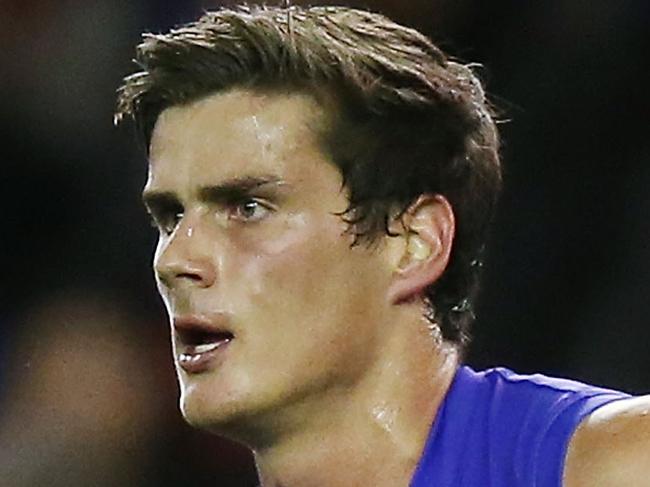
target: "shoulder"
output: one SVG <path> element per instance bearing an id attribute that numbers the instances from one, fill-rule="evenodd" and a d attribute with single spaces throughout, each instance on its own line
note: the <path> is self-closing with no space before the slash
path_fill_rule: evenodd
<path id="1" fill-rule="evenodd" d="M 650 395 L 623 399 L 608 404 L 598 409 L 583 420 L 570 441 L 564 472 L 564 487 L 574 487 L 647 486 L 650 478 Z"/>

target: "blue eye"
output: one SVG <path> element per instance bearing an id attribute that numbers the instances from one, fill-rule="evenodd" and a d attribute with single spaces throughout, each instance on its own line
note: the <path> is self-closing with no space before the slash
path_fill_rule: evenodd
<path id="1" fill-rule="evenodd" d="M 266 206 L 259 201 L 253 199 L 249 199 L 238 203 L 233 206 L 233 211 L 231 218 L 242 221 L 258 221 L 266 217 L 271 210 L 268 206 Z"/>

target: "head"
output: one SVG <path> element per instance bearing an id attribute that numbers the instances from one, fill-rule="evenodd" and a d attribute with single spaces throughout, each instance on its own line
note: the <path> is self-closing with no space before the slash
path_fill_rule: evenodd
<path id="1" fill-rule="evenodd" d="M 325 332 L 315 320 L 341 332 L 311 343 L 316 348 L 325 341 L 373 350 L 370 343 L 351 343 L 349 325 L 352 316 L 368 323 L 367 340 L 379 339 L 371 327 L 389 312 L 384 298 L 391 285 L 390 259 L 376 256 L 395 246 L 390 239 L 402 239 L 415 256 L 424 243 L 424 260 L 436 245 L 417 224 L 433 210 L 443 214 L 442 264 L 416 285 L 393 289 L 391 307 L 404 302 L 421 302 L 424 317 L 441 330 L 443 340 L 462 349 L 468 339 L 485 238 L 500 187 L 497 131 L 481 85 L 469 67 L 450 60 L 423 35 L 376 14 L 339 7 L 245 7 L 208 12 L 198 21 L 163 35 L 146 34 L 135 59 L 143 70 L 128 77 L 120 90 L 117 118 L 133 117 L 151 160 L 148 187 L 173 198 L 153 202 L 168 213 L 160 214 L 161 237 L 156 256 L 156 274 L 170 312 L 207 304 L 207 290 L 230 278 L 218 293 L 216 309 L 237 328 L 237 318 L 255 309 L 285 327 L 281 334 L 299 333 L 306 325 L 316 337 Z M 221 186 L 220 198 L 194 191 L 201 185 Z M 203 209 L 207 207 L 221 219 L 206 231 Z M 211 265 L 185 255 L 190 240 Z M 332 353 L 330 367 L 346 361 Z M 240 302 L 241 309 L 229 309 L 229 303 Z M 269 347 L 290 344 L 270 341 Z"/>

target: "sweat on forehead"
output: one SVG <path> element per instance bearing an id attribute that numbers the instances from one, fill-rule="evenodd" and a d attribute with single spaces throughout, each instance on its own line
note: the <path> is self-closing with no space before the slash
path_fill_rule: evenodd
<path id="1" fill-rule="evenodd" d="M 326 118 L 325 111 L 312 96 L 302 93 L 261 93 L 254 90 L 233 89 L 213 94 L 188 104 L 170 107 L 163 111 L 157 120 L 150 146 L 149 156 L 150 164 L 155 164 L 163 151 L 166 157 L 180 158 L 187 154 L 188 145 L 193 147 L 193 156 L 199 155 L 217 161 L 221 155 L 214 152 L 216 148 L 225 153 L 240 154 L 241 164 L 275 155 L 287 158 L 304 143 L 320 144 L 321 135 Z M 177 130 L 178 126 L 183 128 L 182 133 Z"/>
<path id="2" fill-rule="evenodd" d="M 339 168 L 350 201 L 345 215 L 358 242 L 371 242 L 385 233 L 396 208 L 404 210 L 422 194 L 443 195 L 452 205 L 458 226 L 451 260 L 445 275 L 425 294 L 432 308 L 426 316 L 440 324 L 445 338 L 460 345 L 468 339 L 485 240 L 501 186 L 498 133 L 489 103 L 472 66 L 452 61 L 424 35 L 378 14 L 342 7 L 283 7 L 250 6 L 221 9 L 206 13 L 200 20 L 163 34 L 146 34 L 135 55 L 141 71 L 127 77 L 120 91 L 116 119 L 133 118 L 147 144 L 160 113 L 180 109 L 215 93 L 223 93 L 234 88 L 258 92 L 306 94 L 317 100 L 329 117 L 325 124 L 305 134 L 318 134 L 324 155 Z M 264 121 L 259 117 L 244 122 L 242 129 L 250 131 L 255 141 L 255 119 L 260 127 Z M 313 117 L 307 124 L 322 121 L 324 117 Z M 260 157 L 259 149 L 249 157 Z"/>

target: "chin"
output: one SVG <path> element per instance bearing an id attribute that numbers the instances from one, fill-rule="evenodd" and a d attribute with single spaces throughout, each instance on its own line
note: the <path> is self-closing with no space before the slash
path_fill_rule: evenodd
<path id="1" fill-rule="evenodd" d="M 238 441 L 242 441 L 243 437 L 249 437 L 244 432 L 250 429 L 251 418 L 255 416 L 255 406 L 242 398 L 228 397 L 230 398 L 216 397 L 207 391 L 203 391 L 198 388 L 187 388 L 182 390 L 179 404 L 182 416 L 190 426 Z"/>
<path id="2" fill-rule="evenodd" d="M 185 388 L 181 393 L 179 404 L 182 415 L 186 422 L 192 426 L 203 429 L 210 429 L 210 425 L 216 425 L 231 422 L 237 414 L 237 409 L 234 404 L 229 403 L 220 398 L 215 398 L 205 394 L 195 388 Z"/>
<path id="3" fill-rule="evenodd" d="M 190 387 L 182 390 L 180 400 L 180 410 L 185 421 L 191 426 L 229 439 L 251 448 L 259 445 L 261 441 L 266 441 L 275 436 L 278 420 L 280 415 L 282 401 L 274 394 L 247 394 L 243 393 L 225 398 L 223 396 L 215 397 L 214 391 L 208 391 Z"/>

